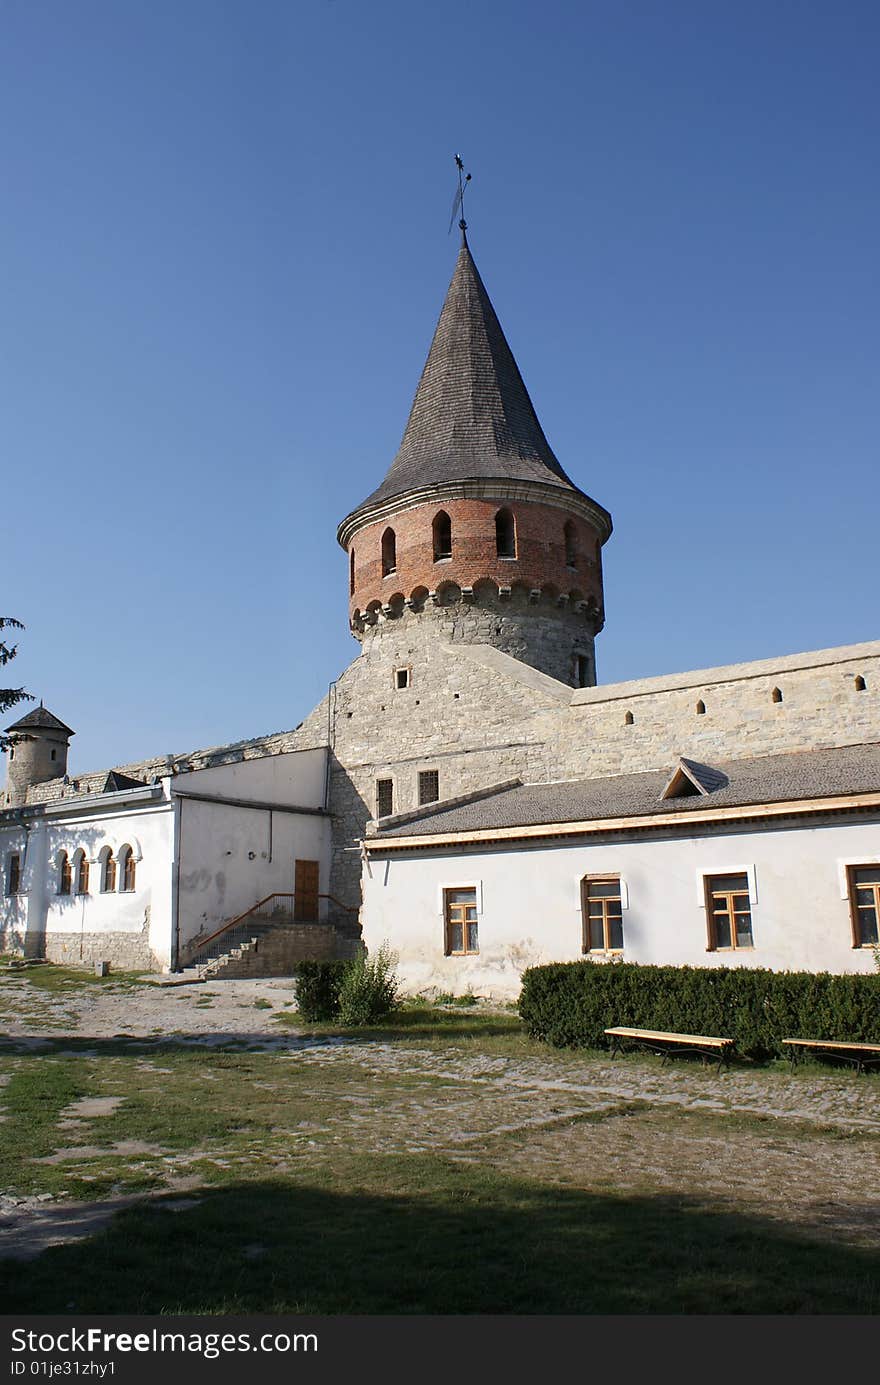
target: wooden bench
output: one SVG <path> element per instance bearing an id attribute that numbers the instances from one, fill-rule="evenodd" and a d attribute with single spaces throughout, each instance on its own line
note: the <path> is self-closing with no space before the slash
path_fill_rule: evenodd
<path id="1" fill-rule="evenodd" d="M 856 1066 L 858 1073 L 863 1072 L 867 1067 L 880 1065 L 880 1044 L 796 1038 L 782 1039 L 783 1046 L 788 1046 L 792 1072 L 799 1060 L 803 1059 L 806 1049 L 837 1057 Z"/>
<path id="2" fill-rule="evenodd" d="M 719 1071 L 723 1063 L 727 1064 L 734 1045 L 733 1039 L 722 1037 L 649 1030 L 617 1026 L 605 1029 L 604 1033 L 612 1039 L 611 1054 L 613 1059 L 622 1047 L 620 1040 L 627 1039 L 662 1055 L 664 1063 L 670 1058 L 683 1053 L 699 1054 L 705 1063 L 709 1058 L 718 1058 Z"/>

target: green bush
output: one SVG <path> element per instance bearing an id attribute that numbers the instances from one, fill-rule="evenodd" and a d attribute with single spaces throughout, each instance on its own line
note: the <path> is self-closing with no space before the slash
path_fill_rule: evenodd
<path id="1" fill-rule="evenodd" d="M 350 964 L 346 961 L 332 960 L 328 961 L 306 961 L 298 963 L 294 972 L 296 979 L 296 997 L 299 1014 L 307 1021 L 327 1021 L 338 1019 L 340 1006 L 340 988 L 345 974 Z"/>
<path id="2" fill-rule="evenodd" d="M 518 1007 L 530 1036 L 560 1047 L 608 1048 L 605 1027 L 622 1026 L 732 1037 L 739 1055 L 759 1059 L 784 1056 L 781 1039 L 791 1037 L 880 1042 L 880 974 L 834 975 L 828 973 L 780 972 L 749 968 L 701 968 L 641 965 L 626 963 L 609 965 L 583 961 L 530 968 L 525 972 Z"/>
<path id="3" fill-rule="evenodd" d="M 386 1017 L 399 1003 L 397 979 L 394 972 L 398 959 L 387 943 L 383 943 L 373 956 L 362 954 L 348 964 L 342 979 L 339 994 L 339 1018 L 344 1025 L 359 1026 L 372 1024 Z"/>

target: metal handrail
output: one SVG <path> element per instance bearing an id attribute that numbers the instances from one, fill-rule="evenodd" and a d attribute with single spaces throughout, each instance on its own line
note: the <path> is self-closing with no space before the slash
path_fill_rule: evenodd
<path id="1" fill-rule="evenodd" d="M 227 921 L 217 929 L 205 937 L 194 940 L 193 949 L 187 964 L 211 960 L 234 947 L 238 941 L 248 937 L 248 925 L 246 921 L 272 901 L 290 901 L 287 908 L 276 907 L 273 912 L 283 912 L 291 916 L 295 915 L 295 892 L 272 892 L 238 915 Z M 346 912 L 357 913 L 358 909 L 343 904 L 330 894 L 319 893 L 317 899 L 327 899 Z M 319 920 L 296 920 L 309 923 Z"/>

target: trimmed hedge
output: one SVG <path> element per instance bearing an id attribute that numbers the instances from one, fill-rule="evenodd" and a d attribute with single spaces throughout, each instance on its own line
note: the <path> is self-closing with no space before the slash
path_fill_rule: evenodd
<path id="1" fill-rule="evenodd" d="M 821 1038 L 880 1043 L 880 975 L 833 975 L 828 973 L 780 972 L 749 968 L 698 968 L 581 961 L 533 967 L 525 971 L 518 1006 L 530 1036 L 560 1047 L 610 1047 L 603 1030 L 614 1025 L 733 1037 L 738 1055 L 759 1059 L 784 1056 L 783 1037 Z"/>
<path id="2" fill-rule="evenodd" d="M 296 997 L 299 1013 L 305 1021 L 328 1021 L 338 1018 L 340 1009 L 340 991 L 343 979 L 350 965 L 345 959 L 324 961 L 304 961 L 297 964 L 294 970 L 296 981 Z"/>

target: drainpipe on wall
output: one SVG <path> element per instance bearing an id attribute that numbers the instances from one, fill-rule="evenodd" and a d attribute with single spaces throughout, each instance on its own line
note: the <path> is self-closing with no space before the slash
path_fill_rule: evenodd
<path id="1" fill-rule="evenodd" d="M 182 822 L 183 800 L 174 795 L 174 877 L 171 902 L 172 924 L 171 972 L 180 971 L 179 948 L 179 906 L 182 839 Z"/>
<path id="2" fill-rule="evenodd" d="M 325 811 L 329 811 L 331 763 L 331 756 L 335 741 L 335 726 L 336 680 L 332 680 L 328 688 L 327 753 L 325 771 L 324 799 L 323 806 Z"/>

